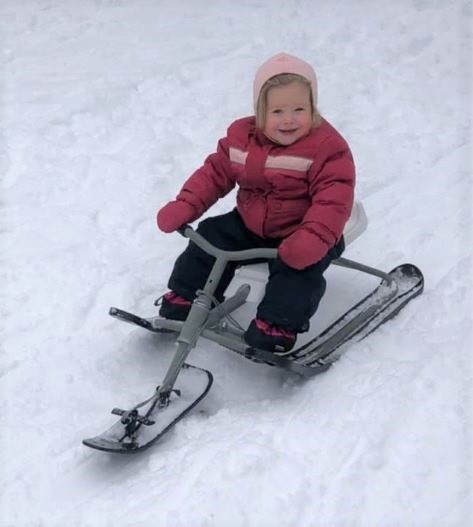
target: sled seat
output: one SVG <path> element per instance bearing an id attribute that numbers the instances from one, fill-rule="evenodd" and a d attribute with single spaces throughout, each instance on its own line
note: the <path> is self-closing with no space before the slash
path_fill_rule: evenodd
<path id="1" fill-rule="evenodd" d="M 368 220 L 366 215 L 365 210 L 361 202 L 355 201 L 354 205 L 352 209 L 351 215 L 348 221 L 345 226 L 343 235 L 344 237 L 346 247 L 353 242 L 357 238 L 367 229 L 368 224 Z"/>
<path id="2" fill-rule="evenodd" d="M 235 293 L 239 286 L 245 283 L 250 283 L 252 287 L 248 300 L 254 302 L 259 301 L 262 297 L 267 279 L 268 271 L 267 263 L 244 265 L 237 270 L 233 279 L 226 291 L 225 296 L 230 295 Z M 368 222 L 364 207 L 360 201 L 355 201 L 352 210 L 351 215 L 345 226 L 343 234 L 346 246 L 350 245 L 356 239 L 367 229 Z"/>

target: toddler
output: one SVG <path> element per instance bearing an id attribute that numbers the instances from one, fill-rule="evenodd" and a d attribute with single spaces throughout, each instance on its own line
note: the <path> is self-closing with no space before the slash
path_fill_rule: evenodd
<path id="1" fill-rule="evenodd" d="M 269 275 L 264 296 L 244 336 L 249 346 L 271 351 L 290 350 L 295 344 L 297 334 L 308 330 L 310 319 L 314 314 L 325 291 L 326 284 L 323 274 L 332 260 L 340 256 L 344 250 L 343 229 L 350 215 L 354 197 L 355 167 L 349 147 L 339 132 L 320 115 L 317 108 L 317 79 L 313 68 L 307 62 L 286 53 L 280 53 L 263 63 L 256 72 L 253 91 L 255 115 L 238 119 L 229 126 L 226 136 L 219 140 L 216 152 L 208 156 L 204 163 L 185 183 L 174 201 L 169 202 L 158 212 L 157 223 L 162 232 L 169 233 L 197 219 L 219 199 L 227 194 L 237 185 L 236 208 L 225 214 L 208 218 L 199 223 L 197 231 L 212 244 L 221 249 L 234 251 L 255 248 L 278 248 L 278 258 L 268 261 Z M 191 242 L 177 259 L 168 284 L 170 291 L 164 295 L 159 314 L 166 318 L 185 320 L 196 292 L 203 287 L 215 259 Z M 233 277 L 237 264 L 229 262 L 215 294 L 217 300 L 222 301 L 226 289 Z"/>

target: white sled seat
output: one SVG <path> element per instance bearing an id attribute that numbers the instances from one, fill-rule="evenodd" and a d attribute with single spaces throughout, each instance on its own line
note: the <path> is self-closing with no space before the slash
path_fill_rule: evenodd
<path id="1" fill-rule="evenodd" d="M 361 202 L 355 201 L 350 217 L 344 228 L 344 236 L 346 247 L 350 244 L 363 233 L 366 229 L 368 225 L 368 220 L 366 215 L 365 210 Z"/>
<path id="2" fill-rule="evenodd" d="M 257 302 L 263 297 L 264 289 L 267 280 L 268 270 L 267 264 L 257 264 L 245 265 L 237 270 L 234 278 L 228 287 L 225 294 L 228 295 L 234 294 L 239 286 L 245 283 L 250 283 L 251 289 L 248 301 Z M 345 245 L 348 246 L 365 231 L 368 225 L 367 217 L 363 206 L 361 202 L 355 201 L 350 218 L 345 226 L 344 233 Z"/>

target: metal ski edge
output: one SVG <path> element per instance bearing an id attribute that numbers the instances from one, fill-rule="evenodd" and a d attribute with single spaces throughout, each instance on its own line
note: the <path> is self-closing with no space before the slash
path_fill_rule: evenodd
<path id="1" fill-rule="evenodd" d="M 401 302 L 397 303 L 395 309 L 389 310 L 389 308 L 379 313 L 371 320 L 357 331 L 341 342 L 336 346 L 322 356 L 317 355 L 311 363 L 309 360 L 308 365 L 316 364 L 317 368 L 321 364 L 330 365 L 341 357 L 344 353 L 344 351 L 339 351 L 345 346 L 355 339 L 358 343 L 366 338 L 381 326 L 393 318 L 413 299 L 420 294 L 420 290 L 408 296 Z M 385 311 L 389 311 L 387 315 Z"/>
<path id="2" fill-rule="evenodd" d="M 277 355 L 277 354 L 270 351 L 249 347 L 242 355 L 246 358 L 259 363 L 265 363 L 271 366 L 276 366 L 305 377 L 310 377 L 324 372 L 332 365 L 322 363 L 309 366 L 301 364 L 291 359 Z"/>
<path id="3" fill-rule="evenodd" d="M 361 340 L 365 338 L 378 328 L 382 324 L 390 320 L 400 312 L 406 305 L 410 301 L 421 294 L 424 288 L 424 280 L 422 275 L 421 281 L 414 285 L 408 290 L 396 297 L 378 313 L 374 318 L 381 317 L 380 323 L 369 328 L 369 332 L 363 333 L 363 336 Z M 381 316 L 387 311 L 389 311 L 388 316 Z M 366 326 L 371 326 L 372 320 Z"/>
<path id="4" fill-rule="evenodd" d="M 320 333 L 311 340 L 307 342 L 302 346 L 293 350 L 286 354 L 287 357 L 292 357 L 297 358 L 304 350 L 308 350 L 303 355 L 314 352 L 319 347 L 333 334 L 336 333 L 337 326 L 342 327 L 345 320 L 353 313 L 360 309 L 363 305 L 368 304 L 371 298 L 375 297 L 379 290 L 383 285 L 383 281 L 378 285 L 372 291 L 347 311 Z M 401 264 L 390 271 L 389 275 L 394 275 L 395 273 L 403 270 L 407 271 L 410 276 L 417 276 L 417 281 L 405 294 L 420 285 L 421 288 L 418 294 L 422 292 L 424 280 L 421 270 L 412 264 Z M 383 308 L 374 315 L 378 315 L 384 309 L 401 296 L 397 295 L 385 304 Z M 355 334 L 350 334 L 351 339 Z"/>
<path id="5" fill-rule="evenodd" d="M 113 441 L 104 437 L 106 432 L 93 437 L 84 439 L 82 442 L 84 445 L 96 450 L 111 453 L 127 454 L 140 452 L 148 448 L 155 443 L 165 434 L 169 431 L 193 409 L 208 393 L 213 383 L 213 376 L 211 372 L 205 369 L 186 363 L 185 367 L 199 370 L 205 373 L 207 377 L 207 383 L 205 388 L 201 394 L 172 421 L 154 437 L 146 443 L 137 446 L 133 443 L 124 443 L 120 441 Z M 145 415 L 149 416 L 150 411 Z M 121 423 L 120 420 L 116 422 Z"/>
<path id="6" fill-rule="evenodd" d="M 249 348 L 245 355 L 249 359 L 284 368 L 298 374 L 309 377 L 322 373 L 330 367 L 334 360 L 326 361 L 334 352 L 357 336 L 363 335 L 358 340 L 364 339 L 381 325 L 394 317 L 411 300 L 417 296 L 423 291 L 424 279 L 420 270 L 412 264 L 403 264 L 393 269 L 389 274 L 393 274 L 404 271 L 407 276 L 417 278 L 416 282 L 407 290 L 401 294 L 395 296 L 389 301 L 367 321 L 343 339 L 338 342 L 322 356 L 317 355 L 317 350 L 321 348 L 326 340 L 325 336 L 330 335 L 337 326 L 342 327 L 342 322 L 346 319 L 348 314 L 358 309 L 372 298 L 383 284 L 378 285 L 375 289 L 327 328 L 323 332 L 307 343 L 286 355 L 282 355 L 258 349 Z M 305 363 L 297 362 L 302 358 L 310 358 L 313 353 L 314 359 Z M 382 316 L 395 304 L 398 305 L 386 316 Z M 301 357 L 296 355 L 304 350 L 306 351 Z M 379 319 L 377 324 L 372 325 L 373 321 Z M 369 331 L 362 333 L 369 326 Z"/>
<path id="7" fill-rule="evenodd" d="M 419 270 L 419 281 L 400 295 L 396 296 L 371 318 L 354 331 L 348 337 L 341 341 L 329 351 L 322 356 L 316 354 L 318 346 L 306 353 L 306 356 L 315 355 L 313 361 L 307 363 L 309 367 L 318 367 L 322 364 L 329 365 L 339 358 L 340 354 L 334 360 L 332 356 L 340 347 L 345 345 L 357 337 L 357 341 L 362 341 L 382 325 L 393 318 L 413 299 L 422 293 L 424 286 L 424 280 L 421 272 Z"/>
<path id="8" fill-rule="evenodd" d="M 417 281 L 411 287 L 395 297 L 378 311 L 371 320 L 367 321 L 358 331 L 350 335 L 350 339 L 362 332 L 363 336 L 358 340 L 362 340 L 372 333 L 382 324 L 390 320 L 401 311 L 404 306 L 414 298 L 422 293 L 424 286 L 424 278 L 420 270 L 411 264 L 404 264 L 403 266 L 399 266 L 399 268 L 409 269 L 410 276 L 417 276 Z M 372 324 L 378 317 L 380 320 L 378 324 Z M 365 333 L 364 331 L 368 326 L 369 330 Z M 387 312 L 388 312 L 387 316 L 382 316 Z"/>

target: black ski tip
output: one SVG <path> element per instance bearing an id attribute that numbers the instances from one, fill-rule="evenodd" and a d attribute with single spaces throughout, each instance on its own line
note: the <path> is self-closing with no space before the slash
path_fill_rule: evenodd
<path id="1" fill-rule="evenodd" d="M 109 311 L 109 315 L 120 320 L 142 327 L 148 330 L 153 330 L 151 323 L 147 320 L 134 314 L 120 309 L 115 307 L 110 307 Z"/>
<path id="2" fill-rule="evenodd" d="M 421 270 L 416 265 L 409 263 L 405 263 L 398 266 L 391 270 L 389 274 L 393 276 L 399 276 L 401 280 L 408 280 L 412 283 L 412 287 L 416 289 L 418 295 L 423 291 L 424 287 L 424 276 Z"/>
<path id="3" fill-rule="evenodd" d="M 399 273 L 406 276 L 411 277 L 416 277 L 423 280 L 423 274 L 421 270 L 415 265 L 411 263 L 405 263 L 398 266 L 391 270 L 389 274 L 394 274 Z"/>
<path id="4" fill-rule="evenodd" d="M 82 444 L 91 448 L 105 452 L 114 453 L 133 453 L 140 450 L 140 446 L 136 443 L 127 443 L 107 440 L 99 437 L 93 437 L 82 440 Z"/>

